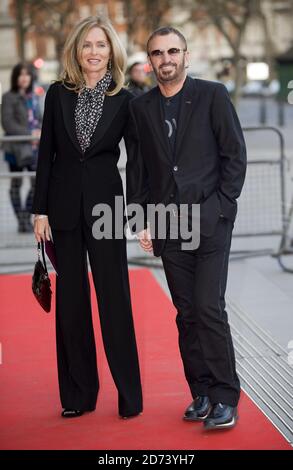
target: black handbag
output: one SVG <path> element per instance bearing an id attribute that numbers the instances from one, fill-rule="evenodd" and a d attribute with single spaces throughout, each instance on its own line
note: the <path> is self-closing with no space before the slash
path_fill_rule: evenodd
<path id="1" fill-rule="evenodd" d="M 38 302 L 45 311 L 49 313 L 51 308 L 51 299 L 52 297 L 51 282 L 48 274 L 46 262 L 45 258 L 44 243 L 42 240 L 41 243 L 38 243 L 38 259 L 35 265 L 32 280 L 32 290 L 34 295 Z M 40 258 L 40 253 L 42 249 L 42 255 L 43 263 Z"/>

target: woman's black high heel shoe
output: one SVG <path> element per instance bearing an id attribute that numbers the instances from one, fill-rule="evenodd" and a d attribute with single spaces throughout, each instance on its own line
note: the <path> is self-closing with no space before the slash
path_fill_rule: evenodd
<path id="1" fill-rule="evenodd" d="M 61 415 L 62 417 L 67 418 L 72 418 L 82 416 L 84 412 L 80 410 L 76 410 L 68 409 L 65 408 L 62 412 Z"/>

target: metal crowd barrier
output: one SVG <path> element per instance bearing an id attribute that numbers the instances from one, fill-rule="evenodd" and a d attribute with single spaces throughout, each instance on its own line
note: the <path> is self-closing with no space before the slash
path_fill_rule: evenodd
<path id="1" fill-rule="evenodd" d="M 293 215 L 293 195 L 290 206 L 288 214 L 285 219 L 285 223 L 284 230 L 282 234 L 279 246 L 277 253 L 273 255 L 277 258 L 279 264 L 284 271 L 289 273 L 293 273 L 293 239 L 292 235 Z M 290 266 L 288 265 L 288 261 L 289 257 L 291 261 Z"/>
<path id="2" fill-rule="evenodd" d="M 278 128 L 270 126 L 263 126 L 259 127 L 244 127 L 243 130 L 247 144 L 249 157 L 246 181 L 238 205 L 238 213 L 233 234 L 234 239 L 238 237 L 279 237 L 279 246 L 267 249 L 258 248 L 240 251 L 232 250 L 232 258 L 255 256 L 269 254 L 275 257 L 284 271 L 293 272 L 291 268 L 287 267 L 287 259 L 293 267 L 293 249 L 292 245 L 293 231 L 293 198 L 290 209 L 287 201 L 292 193 L 292 182 L 290 178 L 289 163 L 285 155 L 285 144 L 283 134 Z M 249 139 L 250 135 L 255 135 L 258 141 L 263 142 L 262 138 L 266 140 L 272 138 L 271 155 L 267 156 L 267 151 L 260 150 L 257 158 L 251 158 Z"/>

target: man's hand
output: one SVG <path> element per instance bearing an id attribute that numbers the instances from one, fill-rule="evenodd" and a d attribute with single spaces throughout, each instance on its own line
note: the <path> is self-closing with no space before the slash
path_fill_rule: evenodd
<path id="1" fill-rule="evenodd" d="M 45 243 L 45 240 L 50 240 L 50 228 L 49 224 L 48 217 L 40 218 L 40 219 L 36 217 L 34 221 L 34 232 L 37 242 L 41 242 L 42 239 Z"/>
<path id="2" fill-rule="evenodd" d="M 153 250 L 151 236 L 149 228 L 147 228 L 138 233 L 137 236 L 139 240 L 140 245 L 145 252 L 152 252 Z"/>

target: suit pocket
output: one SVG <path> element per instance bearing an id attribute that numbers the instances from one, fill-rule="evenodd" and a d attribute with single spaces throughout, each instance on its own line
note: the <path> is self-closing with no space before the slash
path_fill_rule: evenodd
<path id="1" fill-rule="evenodd" d="M 209 236 L 213 233 L 218 222 L 220 217 L 221 209 L 220 202 L 216 190 L 208 196 L 200 206 L 201 231 L 204 235 Z"/>
<path id="2" fill-rule="evenodd" d="M 213 185 L 209 185 L 203 188 L 203 193 L 204 199 L 206 199 L 212 195 L 212 193 L 216 192 L 217 188 L 214 184 Z"/>

